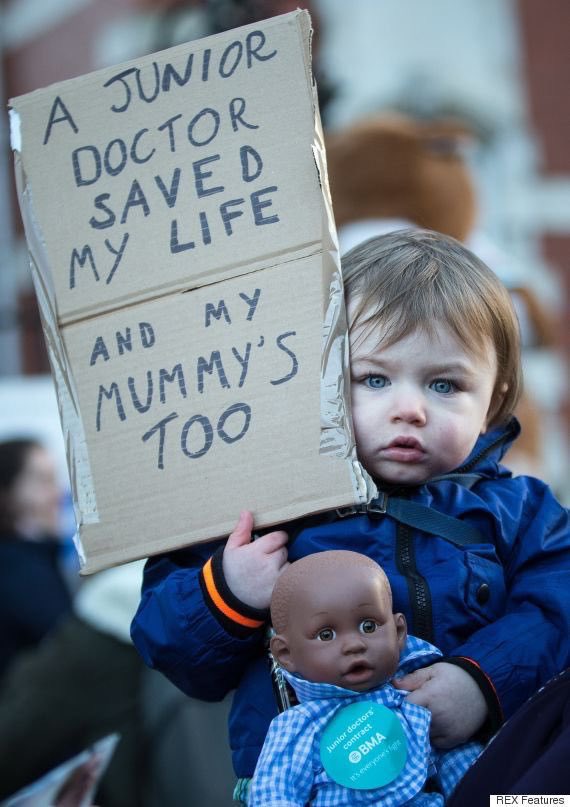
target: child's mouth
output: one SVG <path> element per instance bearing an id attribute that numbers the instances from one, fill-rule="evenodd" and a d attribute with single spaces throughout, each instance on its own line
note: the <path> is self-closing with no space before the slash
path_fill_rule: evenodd
<path id="1" fill-rule="evenodd" d="M 390 442 L 388 446 L 382 452 L 385 458 L 397 462 L 420 462 L 425 456 L 425 452 L 420 442 L 414 438 L 410 437 L 398 437 Z"/>

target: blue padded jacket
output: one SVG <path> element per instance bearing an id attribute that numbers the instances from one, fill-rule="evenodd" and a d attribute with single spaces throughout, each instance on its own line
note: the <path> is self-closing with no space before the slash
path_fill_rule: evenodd
<path id="1" fill-rule="evenodd" d="M 394 610 L 405 613 L 409 632 L 436 645 L 448 660 L 467 670 L 479 684 L 489 706 L 492 730 L 552 676 L 570 665 L 570 527 L 568 511 L 559 504 L 546 484 L 531 477 L 514 477 L 498 462 L 520 429 L 514 419 L 506 426 L 483 435 L 458 473 L 476 472 L 481 478 L 470 490 L 451 477 L 436 479 L 398 494 L 474 525 L 483 537 L 482 543 L 461 547 L 453 542 L 397 523 L 390 515 L 366 514 L 341 518 L 335 513 L 312 517 L 287 527 L 290 532 L 289 560 L 293 561 L 308 554 L 329 549 L 349 549 L 367 554 L 383 566 L 393 587 Z M 188 695 L 213 702 L 235 688 L 229 728 L 234 765 L 238 777 L 252 775 L 269 723 L 277 712 L 264 645 L 266 612 L 255 611 L 234 598 L 224 581 L 221 560 L 223 542 L 217 541 L 151 558 L 146 565 L 141 603 L 132 625 L 132 639 L 148 665 L 160 670 Z"/>

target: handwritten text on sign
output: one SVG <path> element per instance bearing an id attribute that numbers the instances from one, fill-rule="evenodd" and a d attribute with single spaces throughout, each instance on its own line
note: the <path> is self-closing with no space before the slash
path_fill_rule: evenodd
<path id="1" fill-rule="evenodd" d="M 90 242 L 71 245 L 69 257 L 68 289 L 73 290 L 89 282 L 81 278 L 86 274 L 95 282 L 112 283 L 130 246 L 131 228 L 152 216 L 153 210 L 172 211 L 168 229 L 164 234 L 170 255 L 175 256 L 212 244 L 219 238 L 231 237 L 237 227 L 246 223 L 255 227 L 273 224 L 281 220 L 274 202 L 280 187 L 265 177 L 272 174 L 265 166 L 263 154 L 246 139 L 260 129 L 260 122 L 249 112 L 248 99 L 236 94 L 222 108 L 206 105 L 190 113 L 181 111 L 150 127 L 141 126 L 127 133 L 128 126 L 123 124 L 121 134 L 102 143 L 85 142 L 71 150 L 68 163 L 69 180 L 79 192 L 92 194 L 87 225 L 94 232 Z M 153 62 L 144 68 L 130 67 L 119 72 L 104 83 L 100 91 L 109 95 L 109 111 L 123 117 L 141 104 L 151 106 L 167 93 L 211 81 L 229 79 L 240 72 L 257 69 L 277 56 L 277 48 L 270 48 L 262 31 L 253 31 L 243 38 L 229 43 L 218 54 L 207 48 L 198 54 L 188 53 L 184 69 L 176 69 L 173 64 Z M 43 137 L 45 147 L 63 126 L 78 136 L 82 134 L 80 115 L 58 94 L 52 102 Z M 115 179 L 122 176 L 130 180 L 118 193 L 113 186 Z M 136 174 L 144 170 L 144 180 Z M 216 150 L 221 141 L 225 149 Z M 156 174 L 149 170 L 156 164 Z M 181 108 L 189 107 L 185 100 Z"/>
<path id="2" fill-rule="evenodd" d="M 131 375 L 123 382 L 113 380 L 105 384 L 99 384 L 95 414 L 97 433 L 137 415 L 160 409 L 167 412 L 140 436 L 143 442 L 155 445 L 156 466 L 162 470 L 167 462 L 167 437 L 176 432 L 176 441 L 183 454 L 190 459 L 197 459 L 207 454 L 216 437 L 228 445 L 241 440 L 249 430 L 252 419 L 252 406 L 243 400 L 234 401 L 222 411 L 213 415 L 200 411 L 187 417 L 179 412 L 179 404 L 187 399 L 199 398 L 214 387 L 225 390 L 245 388 L 250 369 L 261 352 L 265 353 L 263 365 L 272 369 L 263 380 L 273 386 L 285 384 L 295 377 L 300 369 L 295 347 L 296 330 L 286 330 L 267 340 L 262 334 L 254 341 L 244 341 L 224 351 L 217 349 L 209 351 L 208 355 L 197 355 L 181 360 L 177 356 L 165 367 L 143 370 L 140 361 L 136 375 Z M 156 332 L 151 322 L 142 321 L 116 332 L 112 344 L 101 335 L 95 339 L 89 361 L 92 367 L 135 350 L 152 350 L 157 344 Z M 204 307 L 202 326 L 207 329 L 214 325 L 231 327 L 233 320 L 253 320 L 262 295 L 260 287 L 250 292 L 240 292 L 231 304 L 222 299 L 207 303 Z"/>

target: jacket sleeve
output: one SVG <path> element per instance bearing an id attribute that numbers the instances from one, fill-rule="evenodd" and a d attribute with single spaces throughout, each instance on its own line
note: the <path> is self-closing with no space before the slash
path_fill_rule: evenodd
<path id="1" fill-rule="evenodd" d="M 570 528 L 568 511 L 557 502 L 549 488 L 539 480 L 520 476 L 498 487 L 491 486 L 481 494 L 488 499 L 491 511 L 499 514 L 497 549 L 504 566 L 507 591 L 507 601 L 503 616 L 475 632 L 453 655 L 466 661 L 479 671 L 495 694 L 505 719 L 509 717 L 517 708 L 552 677 L 570 665 Z"/>
<path id="2" fill-rule="evenodd" d="M 228 691 L 236 687 L 251 658 L 262 651 L 266 613 L 249 608 L 234 598 L 225 585 L 221 568 L 223 544 L 216 541 L 152 558 L 146 563 L 141 600 L 131 627 L 131 636 L 136 647 L 148 666 L 159 670 L 184 692 L 193 697 L 213 701 L 222 699 Z"/>

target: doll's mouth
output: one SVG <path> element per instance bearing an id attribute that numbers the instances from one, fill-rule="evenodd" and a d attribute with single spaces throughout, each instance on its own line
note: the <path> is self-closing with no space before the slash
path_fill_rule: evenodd
<path id="1" fill-rule="evenodd" d="M 344 680 L 349 684 L 357 684 L 364 683 L 372 677 L 374 671 L 372 666 L 366 662 L 362 661 L 360 662 L 356 662 L 350 666 L 343 676 Z"/>

